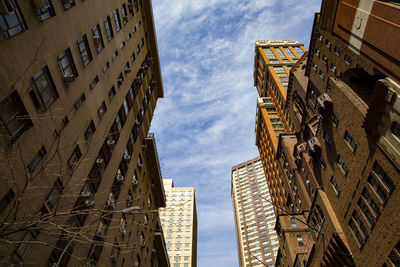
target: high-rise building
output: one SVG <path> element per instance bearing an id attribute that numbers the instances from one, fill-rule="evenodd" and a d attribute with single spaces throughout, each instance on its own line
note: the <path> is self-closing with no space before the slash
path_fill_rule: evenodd
<path id="1" fill-rule="evenodd" d="M 293 123 L 285 108 L 290 71 L 293 66 L 305 52 L 303 45 L 294 40 L 264 40 L 255 42 L 254 82 L 260 97 L 257 101 L 257 107 L 255 128 L 256 142 L 264 169 L 272 200 L 277 206 L 283 207 L 286 203 L 285 189 L 281 177 L 283 168 L 276 162 L 275 158 L 277 150 L 279 134 L 288 133 L 295 130 Z"/>
<path id="2" fill-rule="evenodd" d="M 288 197 L 287 213 L 278 215 L 276 228 L 281 243 L 276 266 L 398 266 L 400 262 L 399 206 L 400 192 L 400 93 L 399 63 L 400 31 L 400 8 L 398 1 L 375 1 L 323 0 L 320 13 L 315 16 L 308 54 L 297 63 L 291 70 L 286 107 L 298 130 L 293 134 L 280 135 L 276 158 L 285 169 L 283 181 Z M 297 226 L 290 223 L 293 218 Z"/>
<path id="3" fill-rule="evenodd" d="M 166 245 L 171 266 L 176 267 L 193 267 L 197 266 L 197 216 L 195 194 L 195 187 L 175 187 L 172 179 L 163 179 L 167 203 L 166 207 L 160 209 L 160 217 L 166 241 Z"/>
<path id="4" fill-rule="evenodd" d="M 276 219 L 273 206 L 271 203 L 271 199 L 260 158 L 258 157 L 253 159 L 232 167 L 231 193 L 233 205 L 237 244 L 239 263 L 239 267 L 262 266 L 274 266 L 275 259 L 279 247 L 278 238 L 274 228 Z"/>
<path id="5" fill-rule="evenodd" d="M 157 208 L 166 205 L 154 137 L 148 133 L 157 100 L 163 93 L 151 4 L 151 0 L 87 0 L 83 1 L 73 0 L 0 0 L 0 63 L 0 123 L 1 129 L 0 152 L 0 223 L 0 265 L 65 266 L 123 266 L 169 266 Z"/>

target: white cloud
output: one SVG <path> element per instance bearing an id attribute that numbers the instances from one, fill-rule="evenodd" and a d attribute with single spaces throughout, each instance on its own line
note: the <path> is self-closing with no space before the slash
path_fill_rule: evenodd
<path id="1" fill-rule="evenodd" d="M 156 132 L 156 137 L 163 175 L 174 178 L 176 186 L 195 185 L 198 205 L 199 221 L 198 266 L 237 266 L 236 243 L 230 193 L 231 167 L 258 155 L 254 135 L 254 126 L 257 92 L 253 85 L 254 44 L 257 39 L 296 39 L 308 45 L 314 12 L 318 11 L 321 0 L 307 0 L 301 1 L 287 0 L 283 1 L 269 0 L 181 0 L 177 1 L 165 0 L 154 0 L 153 4 L 165 93 L 165 98 L 158 101 L 151 131 Z"/>

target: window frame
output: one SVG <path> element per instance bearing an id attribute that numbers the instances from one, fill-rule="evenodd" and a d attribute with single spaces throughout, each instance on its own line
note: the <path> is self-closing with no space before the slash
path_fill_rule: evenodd
<path id="1" fill-rule="evenodd" d="M 76 145 L 72 153 L 67 162 L 67 165 L 71 174 L 76 170 L 80 160 L 82 156 L 82 153 L 78 145 Z"/>
<path id="2" fill-rule="evenodd" d="M 34 87 L 34 89 L 30 91 L 30 94 L 34 103 L 36 108 L 41 110 L 43 112 L 50 108 L 51 105 L 57 100 L 59 96 L 48 68 L 46 65 L 44 68 L 43 68 L 38 72 L 33 75 L 32 80 Z M 44 88 L 40 89 L 39 90 L 38 83 L 43 75 L 44 79 L 45 78 L 47 84 Z M 51 95 L 48 100 L 44 101 L 46 100 L 43 98 L 45 94 Z"/>
<path id="3" fill-rule="evenodd" d="M 98 54 L 99 53 L 105 48 L 103 47 L 105 47 L 102 35 L 99 24 L 96 24 L 93 28 L 92 26 L 93 42 L 96 48 Z M 96 45 L 96 40 L 98 40 L 98 42 Z"/>
<path id="4" fill-rule="evenodd" d="M 28 28 L 18 4 L 15 0 L 7 0 L 10 5 L 12 9 L 12 11 L 10 10 L 9 14 L 5 15 L 0 15 L 0 21 L 1 29 L 5 38 L 8 39 L 19 34 L 20 33 L 28 29 Z M 15 20 L 19 22 L 13 26 L 10 26 L 10 24 L 7 20 L 9 17 L 10 21 Z M 7 27 L 3 28 L 3 25 Z"/>
<path id="5" fill-rule="evenodd" d="M 92 54 L 90 48 L 86 34 L 82 35 L 77 41 L 78 48 L 79 50 L 83 65 L 85 68 L 93 59 Z M 85 59 L 86 57 L 86 61 Z M 82 45 L 84 46 L 81 46 Z"/>
<path id="6" fill-rule="evenodd" d="M 74 61 L 72 55 L 70 48 L 67 48 L 67 49 L 57 56 L 58 65 L 59 65 L 62 75 L 62 77 L 67 84 L 75 80 L 78 75 Z M 62 61 L 66 62 L 63 60 L 66 59 L 67 63 L 64 67 Z M 67 72 L 69 71 L 70 73 Z"/>

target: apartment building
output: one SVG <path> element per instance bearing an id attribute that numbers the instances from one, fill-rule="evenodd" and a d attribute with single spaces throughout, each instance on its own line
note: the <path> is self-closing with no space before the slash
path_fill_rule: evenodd
<path id="1" fill-rule="evenodd" d="M 278 207 L 284 207 L 286 200 L 285 189 L 281 178 L 283 169 L 275 159 L 276 155 L 279 135 L 283 133 L 288 133 L 294 131 L 295 127 L 292 120 L 284 108 L 286 102 L 290 71 L 293 66 L 305 52 L 304 46 L 297 41 L 293 40 L 262 40 L 255 43 L 254 74 L 254 84 L 260 96 L 257 101 L 257 107 L 255 127 L 256 144 L 258 148 L 261 160 L 263 164 L 266 177 L 272 200 Z M 274 211 L 278 214 L 278 209 Z"/>
<path id="2" fill-rule="evenodd" d="M 232 167 L 231 193 L 233 205 L 236 234 L 239 262 L 239 266 L 243 267 L 258 266 L 274 266 L 275 259 L 279 246 L 277 235 L 274 229 L 276 218 L 263 168 L 260 157 L 258 157 Z"/>
<path id="3" fill-rule="evenodd" d="M 291 70 L 286 108 L 298 130 L 293 134 L 282 134 L 279 138 L 276 158 L 285 169 L 286 176 L 284 183 L 288 193 L 287 209 L 294 208 L 297 213 L 279 214 L 276 227 L 281 245 L 276 266 L 399 266 L 400 260 L 399 210 L 400 186 L 398 178 L 400 174 L 400 132 L 399 121 L 400 82 L 397 70 L 400 66 L 399 40 L 400 22 L 394 18 L 400 17 L 400 4 L 396 1 L 349 1 L 345 0 L 329 1 L 323 0 L 320 13 L 316 14 L 310 41 L 310 50 Z M 291 220 L 298 225 L 290 225 Z"/>
<path id="4" fill-rule="evenodd" d="M 135 266 L 169 266 L 161 225 L 158 219 L 158 208 L 166 205 L 154 136 L 148 134 L 157 99 L 163 96 L 163 92 L 151 4 L 150 0 L 120 0 L 116 1 L 98 0 L 31 0 L 0 0 L 0 25 L 2 33 L 0 40 L 0 85 L 0 118 L 1 130 L 0 175 L 2 185 L 0 189 L 0 265 L 69 266 L 122 265 Z"/>
<path id="5" fill-rule="evenodd" d="M 166 238 L 166 246 L 171 266 L 176 267 L 193 267 L 197 266 L 197 216 L 195 195 L 195 191 L 194 187 L 178 187 L 174 186 L 173 179 L 163 179 L 167 202 L 167 204 L 165 208 L 160 209 L 160 217 L 164 234 Z"/>

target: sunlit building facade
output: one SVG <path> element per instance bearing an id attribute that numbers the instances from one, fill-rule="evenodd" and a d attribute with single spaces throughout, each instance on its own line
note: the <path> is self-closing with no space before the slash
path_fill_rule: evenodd
<path id="1" fill-rule="evenodd" d="M 160 217 L 165 238 L 169 258 L 172 267 L 193 267 L 197 266 L 197 216 L 195 196 L 195 187 L 175 187 L 172 179 L 163 179 L 167 202 L 166 208 L 160 208 Z"/>
<path id="2" fill-rule="evenodd" d="M 292 120 L 285 109 L 290 70 L 305 52 L 303 45 L 294 40 L 263 40 L 256 42 L 255 47 L 254 72 L 254 84 L 260 96 L 257 100 L 257 106 L 255 128 L 256 143 L 264 169 L 272 200 L 277 206 L 284 207 L 286 203 L 286 192 L 281 178 L 283 169 L 275 159 L 278 143 L 279 134 L 292 132 L 295 128 Z"/>
<path id="3" fill-rule="evenodd" d="M 236 234 L 239 264 L 240 267 L 264 266 L 273 267 L 279 246 L 278 238 L 274 229 L 276 219 L 271 199 L 260 158 L 258 157 L 248 161 L 232 167 L 231 193 L 233 205 Z"/>

